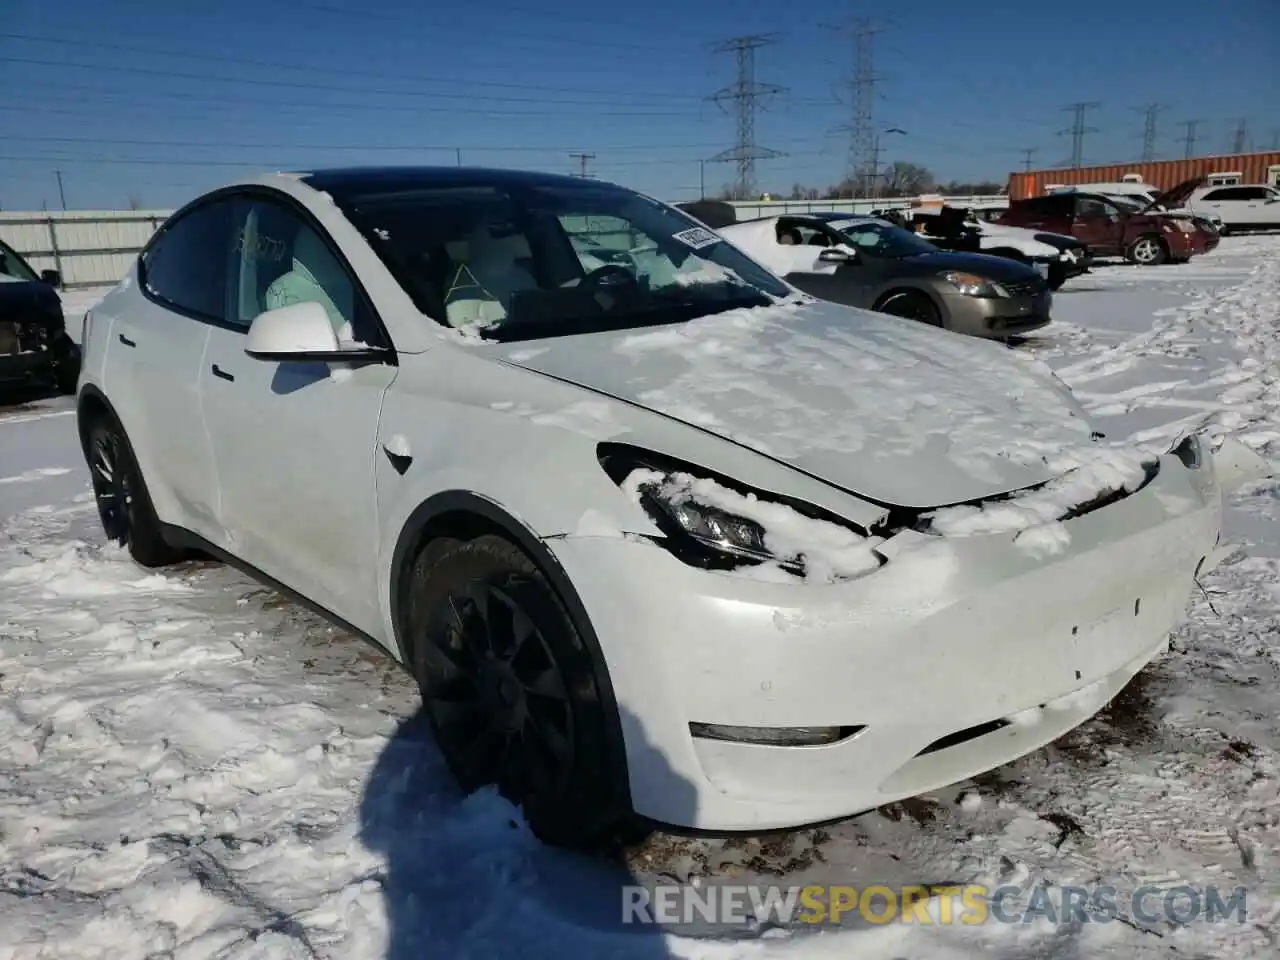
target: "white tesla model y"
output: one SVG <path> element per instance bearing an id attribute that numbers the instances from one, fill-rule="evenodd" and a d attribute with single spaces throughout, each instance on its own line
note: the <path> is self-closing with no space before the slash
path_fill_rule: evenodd
<path id="1" fill-rule="evenodd" d="M 801 825 L 854 813 L 970 776 L 1037 748 L 1093 715 L 1167 642 L 1199 571 L 1214 563 L 1220 520 L 1221 461 L 1194 437 L 1155 452 L 1117 448 L 1090 431 L 1060 380 L 1005 347 L 805 297 L 687 215 L 633 191 L 593 180 L 519 172 L 452 169 L 340 170 L 263 176 L 210 192 L 175 213 L 86 322 L 77 423 L 106 533 L 149 567 L 197 550 L 235 563 L 382 645 L 414 671 L 441 750 L 464 787 L 498 784 L 549 843 L 592 842 L 635 813 L 653 821 L 724 832 Z"/>

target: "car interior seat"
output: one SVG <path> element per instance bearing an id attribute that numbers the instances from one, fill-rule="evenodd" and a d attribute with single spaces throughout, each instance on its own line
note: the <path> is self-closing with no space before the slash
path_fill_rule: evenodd
<path id="1" fill-rule="evenodd" d="M 538 284 L 529 265 L 531 251 L 525 235 L 518 231 L 495 231 L 495 224 L 483 223 L 472 230 L 464 243 L 454 242 L 447 247 L 450 258 L 459 264 L 450 283 L 445 297 L 446 319 L 452 327 L 484 326 L 501 321 L 507 316 L 512 296 L 518 291 L 538 289 Z"/>
<path id="2" fill-rule="evenodd" d="M 340 341 L 353 340 L 353 332 L 349 318 L 354 316 L 355 295 L 351 280 L 336 258 L 315 232 L 302 225 L 294 238 L 291 269 L 271 283 L 264 296 L 264 308 L 270 309 L 301 302 L 318 302 L 323 306 Z"/>

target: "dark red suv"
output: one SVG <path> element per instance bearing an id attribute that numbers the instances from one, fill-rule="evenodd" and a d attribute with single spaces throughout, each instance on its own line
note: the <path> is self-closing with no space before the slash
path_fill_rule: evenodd
<path id="1" fill-rule="evenodd" d="M 1181 184 L 1142 207 L 1133 207 L 1101 194 L 1082 192 L 1063 192 L 1013 202 L 997 223 L 1070 235 L 1087 244 L 1094 257 L 1123 256 L 1131 262 L 1147 265 L 1184 261 L 1217 247 L 1220 238 L 1213 230 L 1202 227 L 1190 217 L 1174 215 L 1157 209 L 1178 207 L 1205 178 L 1199 177 Z"/>

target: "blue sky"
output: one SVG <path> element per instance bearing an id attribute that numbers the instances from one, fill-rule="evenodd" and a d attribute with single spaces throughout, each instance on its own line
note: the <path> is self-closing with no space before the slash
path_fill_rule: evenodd
<path id="1" fill-rule="evenodd" d="M 876 124 L 908 131 L 884 139 L 884 159 L 924 163 L 941 179 L 1003 179 L 1022 164 L 1021 148 L 1034 147 L 1037 166 L 1061 164 L 1070 154 L 1068 103 L 1102 101 L 1090 115 L 1085 162 L 1129 161 L 1141 150 L 1142 103 L 1162 102 L 1157 156 L 1181 156 L 1179 120 L 1202 119 L 1199 153 L 1224 152 L 1239 118 L 1248 119 L 1250 146 L 1269 149 L 1280 137 L 1280 14 L 1279 0 L 1058 2 L 1027 0 L 908 0 L 895 4 L 809 4 L 735 0 L 666 0 L 605 4 L 539 0 L 217 0 L 7 0 L 0 24 L 0 83 L 10 95 L 0 105 L 0 204 L 6 210 L 60 207 L 54 169 L 62 171 L 68 207 L 169 207 L 249 170 L 374 163 L 457 163 L 573 170 L 572 152 L 594 153 L 588 171 L 674 201 L 698 195 L 701 160 L 734 143 L 734 120 L 705 98 L 734 79 L 733 57 L 711 53 L 716 42 L 737 34 L 777 32 L 779 41 L 757 53 L 757 79 L 787 87 L 757 119 L 757 141 L 788 156 L 758 163 L 760 188 L 786 192 L 794 182 L 822 186 L 839 179 L 845 162 L 850 109 L 840 85 L 851 70 L 853 40 L 829 26 L 859 16 L 878 17 L 886 29 L 876 37 Z M 708 192 L 733 179 L 729 165 L 704 165 Z"/>

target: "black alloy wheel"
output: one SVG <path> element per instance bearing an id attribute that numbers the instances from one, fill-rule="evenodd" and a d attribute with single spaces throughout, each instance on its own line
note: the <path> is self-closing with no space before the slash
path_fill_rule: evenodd
<path id="1" fill-rule="evenodd" d="M 108 540 L 124 546 L 129 545 L 132 522 L 134 492 L 129 470 L 122 465 L 126 458 L 121 437 L 108 421 L 101 419 L 91 429 L 87 452 L 93 492 L 102 525 Z"/>
<path id="2" fill-rule="evenodd" d="M 466 792 L 492 784 L 512 803 L 521 807 L 533 833 L 555 845 L 596 846 L 609 844 L 629 815 L 622 786 L 615 780 L 609 721 L 596 677 L 593 658 L 552 587 L 519 548 L 498 536 L 483 536 L 471 541 L 446 541 L 426 547 L 413 568 L 407 625 L 411 633 L 413 659 L 426 713 L 449 768 Z"/>

